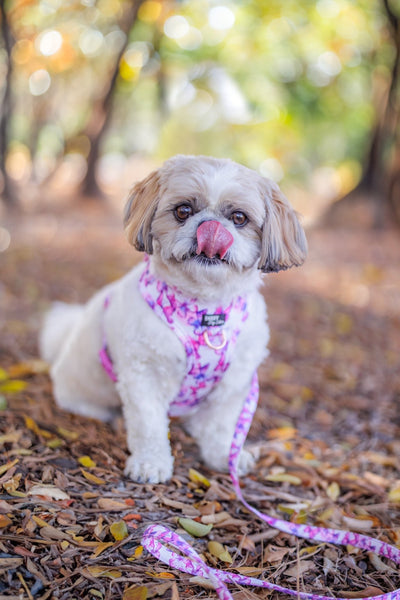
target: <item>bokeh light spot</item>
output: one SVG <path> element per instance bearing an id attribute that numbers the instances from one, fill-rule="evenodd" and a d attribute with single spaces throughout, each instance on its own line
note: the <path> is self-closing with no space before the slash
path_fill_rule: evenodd
<path id="1" fill-rule="evenodd" d="M 232 10 L 226 6 L 221 5 L 212 7 L 209 11 L 208 16 L 209 25 L 213 28 L 219 30 L 225 30 L 229 29 L 234 25 L 235 21 L 235 16 Z"/>
<path id="2" fill-rule="evenodd" d="M 85 55 L 89 56 L 93 56 L 99 53 L 103 45 L 104 39 L 103 34 L 99 31 L 95 29 L 91 28 L 86 28 L 81 34 L 79 38 L 79 45 L 80 49 Z"/>
<path id="3" fill-rule="evenodd" d="M 164 33 L 170 38 L 177 40 L 184 37 L 189 33 L 190 27 L 188 22 L 186 18 L 180 15 L 176 15 L 167 19 L 164 25 Z"/>
<path id="4" fill-rule="evenodd" d="M 29 89 L 31 94 L 35 96 L 39 96 L 45 93 L 50 88 L 51 82 L 51 77 L 47 70 L 43 69 L 37 69 L 29 78 Z"/>
<path id="5" fill-rule="evenodd" d="M 39 50 L 42 55 L 47 56 L 51 56 L 57 53 L 60 49 L 62 45 L 63 41 L 62 35 L 56 30 L 55 30 L 45 32 L 40 36 L 39 41 Z"/>

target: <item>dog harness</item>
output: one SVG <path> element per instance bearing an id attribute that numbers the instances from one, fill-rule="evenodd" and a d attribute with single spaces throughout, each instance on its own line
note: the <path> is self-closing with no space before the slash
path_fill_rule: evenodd
<path id="1" fill-rule="evenodd" d="M 186 355 L 186 373 L 179 392 L 170 405 L 169 412 L 170 417 L 182 416 L 192 412 L 219 382 L 230 365 L 232 354 L 242 327 L 248 316 L 247 298 L 239 296 L 226 307 L 220 304 L 204 305 L 194 298 L 188 299 L 181 291 L 159 279 L 151 273 L 149 257 L 145 256 L 145 268 L 139 280 L 139 290 L 145 301 L 155 314 L 173 330 L 183 345 Z M 107 347 L 107 342 L 103 333 L 103 344 L 99 354 L 101 364 L 108 375 L 115 382 L 117 378 Z M 105 308 L 109 306 L 110 298 L 107 297 L 104 304 Z"/>
<path id="2" fill-rule="evenodd" d="M 169 286 L 150 273 L 148 257 L 146 266 L 138 285 L 143 297 L 156 314 L 173 329 L 185 347 L 188 369 L 179 393 L 171 406 L 170 415 L 182 415 L 193 409 L 221 379 L 229 365 L 229 360 L 241 328 L 248 315 L 246 300 L 240 296 L 227 307 L 214 306 L 210 314 L 210 307 L 202 307 L 193 299 L 189 301 L 175 288 Z M 244 499 L 239 482 L 238 473 L 239 458 L 257 406 L 259 391 L 257 374 L 255 373 L 236 425 L 229 455 L 229 471 L 236 495 L 246 508 L 271 527 L 295 536 L 323 543 L 350 546 L 379 555 L 400 565 L 400 549 L 386 542 L 359 533 L 336 529 L 331 529 L 288 521 L 267 515 L 252 506 Z M 263 588 L 294 596 L 301 600 L 347 600 L 343 598 L 334 598 L 283 587 L 277 584 L 242 574 L 211 568 L 188 542 L 176 533 L 163 525 L 152 524 L 143 532 L 142 545 L 158 559 L 174 569 L 210 580 L 220 600 L 234 600 L 226 584 Z M 117 380 L 104 338 L 100 356 L 102 365 L 113 381 Z M 400 600 L 400 589 L 386 593 L 358 600 Z M 109 301 L 107 297 L 104 304 L 107 308 Z"/>

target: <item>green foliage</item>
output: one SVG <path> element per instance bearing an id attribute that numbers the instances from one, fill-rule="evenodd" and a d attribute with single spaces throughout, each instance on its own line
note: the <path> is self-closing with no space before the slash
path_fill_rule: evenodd
<path id="1" fill-rule="evenodd" d="M 283 178 L 307 181 L 315 169 L 331 167 L 339 194 L 356 184 L 376 116 L 376 109 L 388 84 L 393 51 L 381 0 L 304 0 L 221 1 L 201 0 L 174 1 L 144 0 L 120 64 L 111 122 L 103 146 L 103 152 L 126 156 L 138 153 L 162 159 L 177 153 L 200 153 L 231 157 L 278 180 Z M 7 167 L 12 177 L 20 182 L 34 174 L 39 181 L 47 176 L 67 154 L 86 159 L 90 147 L 89 130 L 110 80 L 116 58 L 124 41 L 123 22 L 130 4 L 129 0 L 86 0 L 70 2 L 13 0 L 7 7 L 15 42 L 13 53 L 13 87 L 14 109 L 10 125 L 13 142 L 8 151 Z"/>

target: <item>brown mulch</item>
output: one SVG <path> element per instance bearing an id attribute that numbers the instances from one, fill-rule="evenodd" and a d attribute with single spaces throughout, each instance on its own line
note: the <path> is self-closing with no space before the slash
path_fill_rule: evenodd
<path id="1" fill-rule="evenodd" d="M 400 587 L 398 567 L 359 550 L 309 542 L 269 529 L 236 501 L 227 475 L 208 470 L 200 461 L 197 448 L 175 421 L 170 430 L 175 461 L 175 475 L 167 485 L 136 485 L 122 475 L 126 449 L 122 419 L 111 426 L 66 413 L 55 406 L 45 365 L 39 361 L 36 340 L 41 314 L 51 300 L 84 301 L 100 286 L 122 275 L 140 256 L 127 246 L 116 216 L 87 210 L 83 214 L 26 216 L 5 225 L 11 231 L 11 245 L 0 254 L 0 449 L 0 598 L 88 598 L 138 600 L 155 597 L 176 599 L 216 597 L 214 592 L 202 583 L 159 563 L 141 547 L 141 533 L 148 523 L 160 522 L 180 531 L 211 565 L 263 578 L 302 591 L 356 597 L 373 595 Z M 315 231 L 309 234 L 310 256 L 304 268 L 268 277 L 264 288 L 272 333 L 270 358 L 260 370 L 261 391 L 259 407 L 248 440 L 259 448 L 261 457 L 254 473 L 242 479 L 244 496 L 261 511 L 295 521 L 360 531 L 400 545 L 400 246 L 398 233 Z M 205 537 L 192 538 L 177 521 L 181 516 L 214 526 Z M 268 597 L 271 592 L 231 587 L 235 598 Z"/>

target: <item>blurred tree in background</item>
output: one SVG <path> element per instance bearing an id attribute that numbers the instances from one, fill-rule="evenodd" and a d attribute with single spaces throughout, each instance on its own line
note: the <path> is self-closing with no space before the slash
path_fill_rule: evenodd
<path id="1" fill-rule="evenodd" d="M 134 165 L 147 157 L 155 162 L 177 153 L 208 154 L 233 158 L 280 182 L 285 175 L 285 187 L 303 188 L 306 205 L 318 200 L 324 205 L 344 196 L 351 200 L 355 190 L 380 202 L 379 216 L 383 206 L 400 220 L 400 169 L 399 110 L 400 0 L 287 0 L 283 2 L 276 0 L 130 0 L 1 0 L 2 47 L 0 57 L 2 77 L 2 110 L 0 122 L 0 164 L 3 201 L 11 203 L 34 183 L 36 188 L 80 185 L 84 194 L 99 195 L 135 178 Z"/>

